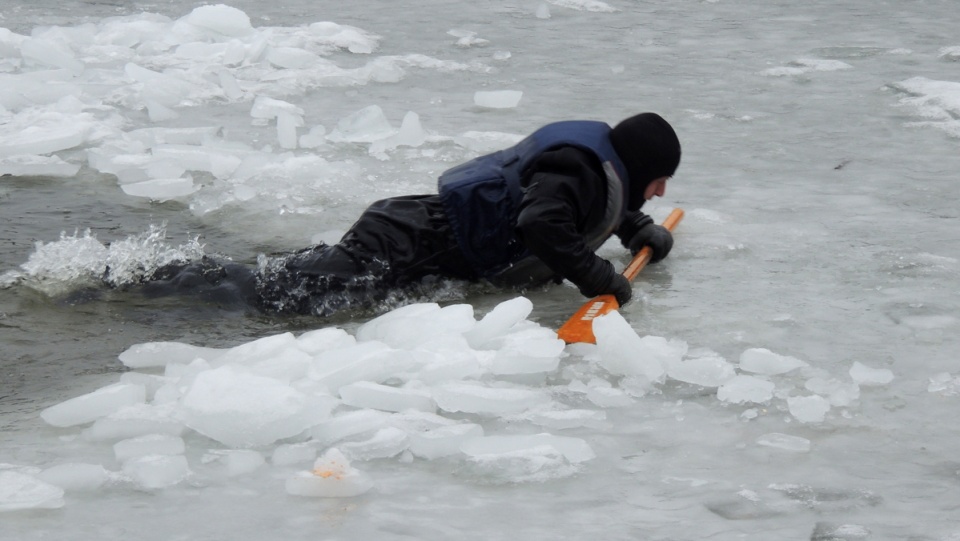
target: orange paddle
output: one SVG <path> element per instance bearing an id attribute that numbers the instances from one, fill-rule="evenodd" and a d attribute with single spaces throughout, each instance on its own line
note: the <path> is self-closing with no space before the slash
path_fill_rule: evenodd
<path id="1" fill-rule="evenodd" d="M 570 317 L 558 331 L 558 337 L 568 343 L 597 343 L 592 328 L 593 318 L 606 314 L 619 308 L 619 304 L 613 295 L 605 294 L 594 298 L 585 303 L 574 315 Z M 622 273 L 628 280 L 632 281 L 646 265 L 652 256 L 652 249 L 645 245 L 637 254 Z M 662 225 L 669 230 L 673 231 L 684 215 L 684 210 L 677 208 L 665 219 Z"/>

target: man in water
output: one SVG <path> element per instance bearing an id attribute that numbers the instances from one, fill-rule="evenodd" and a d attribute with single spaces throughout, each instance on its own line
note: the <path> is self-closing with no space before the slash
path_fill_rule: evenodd
<path id="1" fill-rule="evenodd" d="M 194 293 L 212 300 L 239 300 L 265 311 L 328 315 L 342 308 L 369 306 L 386 297 L 389 291 L 414 285 L 433 276 L 521 287 L 568 279 L 587 297 L 611 293 L 622 306 L 633 296 L 630 282 L 594 252 L 614 233 L 634 255 L 644 246 L 651 246 L 653 264 L 667 256 L 673 244 L 671 233 L 639 210 L 646 201 L 663 194 L 681 159 L 681 147 L 673 128 L 656 113 L 643 113 L 624 120 L 612 128 L 601 121 L 564 121 L 546 125 L 512 147 L 474 159 L 441 174 L 437 194 L 394 197 L 373 203 L 336 245 L 316 245 L 275 260 L 255 271 L 239 264 L 222 265 L 208 258 L 198 263 L 161 269 L 146 286 L 153 294 Z"/>

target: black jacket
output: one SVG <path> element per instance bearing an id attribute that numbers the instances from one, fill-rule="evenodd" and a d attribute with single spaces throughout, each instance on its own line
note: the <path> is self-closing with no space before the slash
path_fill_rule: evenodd
<path id="1" fill-rule="evenodd" d="M 524 180 L 524 192 L 517 223 L 517 234 L 528 250 L 540 259 L 560 277 L 567 279 L 579 287 L 584 296 L 593 296 L 605 291 L 614 278 L 615 271 L 612 264 L 596 255 L 585 243 L 584 234 L 597 226 L 603 218 L 607 198 L 605 174 L 598 160 L 590 154 L 573 147 L 565 147 L 542 154 L 532 165 Z M 626 247 L 636 231 L 653 220 L 638 210 L 628 214 L 615 233 Z"/>

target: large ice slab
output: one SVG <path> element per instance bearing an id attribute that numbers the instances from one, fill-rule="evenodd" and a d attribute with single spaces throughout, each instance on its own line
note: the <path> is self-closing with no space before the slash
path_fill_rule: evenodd
<path id="1" fill-rule="evenodd" d="M 65 493 L 62 489 L 28 474 L 11 470 L 0 470 L 0 512 L 30 509 L 54 509 L 63 507 L 64 503 L 63 497 Z"/>
<path id="2" fill-rule="evenodd" d="M 114 412 L 126 406 L 142 403 L 146 400 L 146 391 L 144 386 L 133 384 L 123 384 L 117 383 L 97 390 L 50 407 L 41 412 L 41 416 L 48 424 L 59 427 L 68 427 L 92 422 L 99 418 Z"/>

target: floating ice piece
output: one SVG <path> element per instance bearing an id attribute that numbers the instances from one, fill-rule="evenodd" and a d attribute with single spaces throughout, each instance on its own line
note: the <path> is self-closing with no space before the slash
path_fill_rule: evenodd
<path id="1" fill-rule="evenodd" d="M 144 385 L 113 384 L 50 407 L 41 412 L 41 417 L 50 425 L 60 427 L 68 427 L 88 423 L 114 412 L 124 407 L 145 402 L 146 392 Z"/>
<path id="2" fill-rule="evenodd" d="M 457 46 L 463 48 L 467 48 L 475 46 L 483 46 L 489 44 L 489 40 L 475 37 L 477 32 L 453 29 L 446 33 L 458 39 L 456 43 Z"/>
<path id="3" fill-rule="evenodd" d="M 932 393 L 940 393 L 944 395 L 949 396 L 960 394 L 960 377 L 955 377 L 947 372 L 942 372 L 930 378 L 927 390 Z"/>
<path id="4" fill-rule="evenodd" d="M 389 425 L 400 429 L 408 433 L 421 432 L 447 426 L 458 424 L 458 421 L 435 413 L 425 412 L 414 410 L 408 410 L 403 412 L 390 415 L 388 422 Z"/>
<path id="5" fill-rule="evenodd" d="M 472 348 L 481 349 L 488 342 L 506 333 L 517 324 L 525 320 L 533 310 L 533 303 L 525 297 L 518 297 L 501 303 L 488 313 L 472 328 L 463 334 Z"/>
<path id="6" fill-rule="evenodd" d="M 811 447 L 811 441 L 805 438 L 779 433 L 768 433 L 759 437 L 756 441 L 759 445 L 797 452 L 808 452 Z"/>
<path id="7" fill-rule="evenodd" d="M 601 410 L 572 409 L 568 410 L 542 411 L 537 411 L 526 414 L 524 417 L 533 423 L 544 427 L 558 430 L 583 427 L 599 427 L 604 425 L 607 418 L 606 412 Z"/>
<path id="8" fill-rule="evenodd" d="M 157 107 L 156 113 L 162 113 L 159 118 L 151 119 L 155 121 L 162 120 L 171 113 L 162 109 L 178 106 L 185 102 L 189 102 L 193 96 L 197 95 L 199 91 L 198 87 L 192 82 L 180 76 L 175 72 L 160 72 L 145 68 L 129 61 L 124 67 L 124 72 L 127 77 L 144 85 L 143 98 L 145 105 Z"/>
<path id="9" fill-rule="evenodd" d="M 356 339 L 344 330 L 336 327 L 328 327 L 306 332 L 297 337 L 296 342 L 296 347 L 309 354 L 315 355 L 327 350 L 333 350 L 352 346 L 356 344 Z"/>
<path id="10" fill-rule="evenodd" d="M 308 29 L 311 35 L 318 37 L 323 42 L 339 48 L 346 49 L 352 53 L 361 54 L 370 54 L 376 49 L 380 38 L 359 28 L 326 21 L 311 23 Z"/>
<path id="11" fill-rule="evenodd" d="M 738 375 L 723 383 L 718 389 L 717 396 L 721 401 L 739 404 L 746 403 L 764 403 L 772 399 L 775 383 L 754 376 L 744 375 Z"/>
<path id="12" fill-rule="evenodd" d="M 214 463 L 220 466 L 222 473 L 228 477 L 235 477 L 248 474 L 258 469 L 265 464 L 265 460 L 262 454 L 253 450 L 214 450 L 206 454 L 202 460 L 204 464 L 209 464 Z"/>
<path id="13" fill-rule="evenodd" d="M 242 37 L 251 35 L 254 31 L 249 18 L 243 11 L 223 4 L 202 6 L 197 8 L 180 20 L 196 27 L 219 35 L 233 37 Z"/>
<path id="14" fill-rule="evenodd" d="M 426 133 L 421 124 L 419 115 L 412 111 L 408 111 L 403 118 L 401 126 L 399 130 L 396 134 L 381 140 L 375 141 L 371 144 L 370 151 L 371 154 L 379 154 L 387 150 L 391 150 L 400 146 L 413 147 L 420 147 L 426 140 Z"/>
<path id="15" fill-rule="evenodd" d="M 310 128 L 306 134 L 300 136 L 298 143 L 301 148 L 306 148 L 310 149 L 320 147 L 325 143 L 326 129 L 323 125 L 318 125 Z"/>
<path id="16" fill-rule="evenodd" d="M 80 164 L 70 164 L 55 156 L 43 156 L 23 155 L 0 158 L 0 176 L 9 175 L 19 177 L 33 176 L 54 177 L 74 177 L 80 169 Z"/>
<path id="17" fill-rule="evenodd" d="M 353 113 L 342 119 L 337 123 L 337 127 L 327 136 L 328 140 L 336 142 L 346 142 L 369 143 L 394 135 L 394 130 L 387 119 L 382 109 L 376 105 L 371 105 Z"/>
<path id="18" fill-rule="evenodd" d="M 319 64 L 328 64 L 328 61 L 311 52 L 299 48 L 289 47 L 271 47 L 266 52 L 265 59 L 273 65 L 281 68 L 296 69 L 307 68 L 315 66 Z"/>
<path id="19" fill-rule="evenodd" d="M 860 394 L 860 388 L 858 384 L 854 382 L 842 382 L 836 379 L 810 378 L 805 384 L 806 389 L 818 394 L 827 398 L 831 406 L 838 407 L 844 407 L 849 405 L 859 398 Z"/>
<path id="20" fill-rule="evenodd" d="M 37 479 L 61 488 L 66 491 L 95 491 L 109 481 L 111 474 L 100 464 L 67 463 L 47 468 L 37 475 Z"/>
<path id="21" fill-rule="evenodd" d="M 275 448 L 271 457 L 271 463 L 275 466 L 288 466 L 301 463 L 315 461 L 317 457 L 317 449 L 314 443 L 309 443 L 289 444 L 280 445 Z"/>
<path id="22" fill-rule="evenodd" d="M 202 372 L 195 378 L 181 401 L 185 424 L 200 433 L 232 447 L 254 447 L 271 443 L 279 439 L 294 436 L 304 431 L 312 422 L 310 414 L 306 411 L 309 403 L 306 396 L 289 386 L 274 379 L 250 374 L 231 366 L 224 366 L 215 369 Z"/>
<path id="23" fill-rule="evenodd" d="M 311 497 L 329 497 L 333 498 L 354 497 L 362 494 L 373 488 L 373 482 L 367 475 L 351 466 L 347 458 L 337 448 L 331 448 L 322 457 L 318 458 L 312 471 L 299 472 L 285 482 L 287 494 Z"/>
<path id="24" fill-rule="evenodd" d="M 872 533 L 870 529 L 862 525 L 854 524 L 839 524 L 827 522 L 818 522 L 815 526 L 811 534 L 811 539 L 831 539 L 841 541 L 852 541 L 869 539 Z M 950 541 L 953 536 L 948 535 L 942 541 Z"/>
<path id="25" fill-rule="evenodd" d="M 587 399 L 594 404 L 603 408 L 613 408 L 631 406 L 634 402 L 633 398 L 627 395 L 623 390 L 607 386 L 589 386 L 586 392 Z"/>
<path id="26" fill-rule="evenodd" d="M 486 370 L 480 365 L 495 354 L 490 351 L 475 351 L 470 349 L 465 339 L 461 336 L 445 335 L 453 342 L 460 344 L 459 348 L 452 346 L 448 348 L 441 346 L 436 350 L 430 349 L 418 349 L 417 355 L 424 363 L 417 368 L 415 372 L 403 375 L 409 380 L 415 380 L 427 385 L 433 385 L 447 381 L 479 378 Z M 420 347 L 428 347 L 432 344 L 425 344 Z"/>
<path id="27" fill-rule="evenodd" d="M 185 443 L 181 437 L 161 434 L 152 434 L 117 442 L 113 447 L 115 456 L 118 462 L 122 462 L 148 455 L 179 455 L 185 453 Z"/>
<path id="28" fill-rule="evenodd" d="M 547 0 L 553 4 L 562 7 L 581 11 L 596 12 L 607 12 L 607 13 L 619 11 L 619 10 L 600 0 Z"/>
<path id="29" fill-rule="evenodd" d="M 277 116 L 277 126 L 278 140 L 281 148 L 288 149 L 293 149 L 297 148 L 298 137 L 296 128 L 304 126 L 304 122 L 302 117 L 286 112 L 280 112 Z"/>
<path id="30" fill-rule="evenodd" d="M 878 369 L 872 368 L 857 361 L 855 361 L 849 371 L 850 375 L 855 382 L 862 386 L 882 386 L 888 384 L 894 379 L 894 375 L 892 371 L 888 369 Z"/>
<path id="31" fill-rule="evenodd" d="M 151 122 L 161 122 L 178 119 L 180 115 L 173 109 L 156 100 L 147 99 L 145 102 L 149 118 Z"/>
<path id="32" fill-rule="evenodd" d="M 549 7 L 546 3 L 542 3 L 538 5 L 538 6 L 535 12 L 535 17 L 539 19 L 547 19 L 551 18 L 551 13 Z"/>
<path id="33" fill-rule="evenodd" d="M 214 147 L 187 145 L 162 144 L 155 147 L 152 151 L 154 159 L 176 164 L 188 170 L 209 172 L 217 178 L 229 178 L 242 162 L 241 158 L 237 157 L 233 151 L 218 149 Z"/>
<path id="34" fill-rule="evenodd" d="M 910 106 L 916 109 L 917 114 L 928 120 L 917 124 L 939 127 L 951 135 L 960 137 L 960 125 L 957 121 L 957 116 L 960 112 L 960 82 L 935 80 L 924 77 L 915 77 L 890 85 L 907 94 L 899 101 L 904 105 Z"/>
<path id="35" fill-rule="evenodd" d="M 297 349 L 297 340 L 293 333 L 287 332 L 264 337 L 248 342 L 239 345 L 224 351 L 215 359 L 209 359 L 214 366 L 218 366 L 226 364 L 239 365 L 253 365 L 275 357 L 281 356 L 289 351 Z"/>
<path id="36" fill-rule="evenodd" d="M 346 455 L 355 460 L 368 460 L 380 458 L 388 458 L 396 456 L 405 451 L 410 446 L 410 441 L 406 432 L 394 427 L 386 427 L 379 430 L 369 439 L 364 441 L 341 443 L 338 448 Z"/>
<path id="37" fill-rule="evenodd" d="M 63 507 L 64 503 L 63 497 L 64 493 L 63 489 L 24 473 L 6 470 L 0 470 L 0 512 L 30 509 L 53 509 Z"/>
<path id="38" fill-rule="evenodd" d="M 675 380 L 705 387 L 717 387 L 737 374 L 733 365 L 717 354 L 712 353 L 704 356 L 682 360 L 675 360 L 667 364 L 667 376 Z"/>
<path id="39" fill-rule="evenodd" d="M 269 377 L 288 383 L 301 380 L 307 376 L 313 359 L 311 355 L 295 347 L 291 347 L 249 365 L 250 372 L 254 374 Z"/>
<path id="40" fill-rule="evenodd" d="M 960 46 L 942 47 L 938 52 L 938 58 L 949 61 L 960 61 Z"/>
<path id="41" fill-rule="evenodd" d="M 853 66 L 844 62 L 836 60 L 816 59 L 799 59 L 789 62 L 787 66 L 767 69 L 762 72 L 765 75 L 777 77 L 801 75 L 813 71 L 837 71 L 841 70 L 852 69 Z"/>
<path id="42" fill-rule="evenodd" d="M 802 423 L 819 423 L 823 421 L 826 414 L 831 408 L 830 404 L 824 397 L 817 395 L 802 397 L 789 397 L 787 400 L 788 408 L 791 414 Z"/>
<path id="43" fill-rule="evenodd" d="M 364 341 L 377 340 L 396 348 L 410 349 L 446 333 L 460 334 L 476 326 L 472 306 L 467 304 L 455 304 L 440 308 L 437 303 L 419 303 L 405 306 L 376 318 L 362 325 L 356 332 L 357 340 Z"/>
<path id="44" fill-rule="evenodd" d="M 221 70 L 218 74 L 218 78 L 225 97 L 232 101 L 239 100 L 243 97 L 244 93 L 238 81 L 232 74 L 225 70 Z M 225 64 L 230 64 L 226 60 Z"/>
<path id="45" fill-rule="evenodd" d="M 190 195 L 198 191 L 200 187 L 194 184 L 193 176 L 187 175 L 186 177 L 178 178 L 170 178 L 152 179 L 140 182 L 125 184 L 121 185 L 121 189 L 128 195 L 146 198 L 156 201 L 163 202 Z"/>
<path id="46" fill-rule="evenodd" d="M 410 409 L 435 413 L 437 405 L 428 392 L 422 390 L 393 387 L 365 381 L 359 381 L 340 388 L 339 393 L 344 404 L 360 408 L 370 408 L 385 411 L 398 412 Z"/>
<path id="47" fill-rule="evenodd" d="M 397 374 L 407 372 L 418 364 L 413 354 L 409 351 L 402 350 L 382 349 L 363 353 L 357 360 L 348 361 L 341 365 L 331 368 L 329 361 L 333 353 L 348 355 L 352 352 L 360 352 L 368 345 L 384 345 L 376 342 L 361 343 L 354 347 L 335 351 L 319 356 L 309 370 L 309 377 L 327 389 L 332 393 L 336 393 L 343 386 L 360 381 L 380 382 L 392 378 Z"/>
<path id="48" fill-rule="evenodd" d="M 301 117 L 306 113 L 303 109 L 291 103 L 285 101 L 263 96 L 258 96 L 254 101 L 250 114 L 254 118 L 272 120 L 282 113 L 286 113 L 297 117 Z"/>
<path id="49" fill-rule="evenodd" d="M 511 484 L 531 482 L 541 482 L 568 477 L 580 471 L 582 465 L 572 463 L 558 450 L 551 445 L 539 445 L 539 446 L 498 453 L 467 456 L 465 466 L 462 471 L 482 477 L 484 483 L 507 483 Z"/>
<path id="50" fill-rule="evenodd" d="M 85 122 L 70 122 L 65 119 L 59 124 L 48 123 L 29 126 L 19 129 L 14 133 L 4 133 L 8 130 L 0 131 L 0 158 L 23 155 L 43 155 L 73 148 L 82 145 L 86 140 L 92 124 Z"/>
<path id="51" fill-rule="evenodd" d="M 20 44 L 20 52 L 24 59 L 54 67 L 64 69 L 75 75 L 81 74 L 84 70 L 84 63 L 78 60 L 70 49 L 50 40 L 35 38 L 27 38 Z"/>
<path id="52" fill-rule="evenodd" d="M 410 442 L 409 449 L 415 456 L 429 460 L 454 455 L 460 453 L 460 446 L 466 441 L 484 436 L 484 431 L 481 425 L 470 423 L 464 423 L 438 427 L 425 431 L 409 433 Z"/>
<path id="53" fill-rule="evenodd" d="M 311 435 L 320 445 L 330 445 L 336 443 L 345 438 L 377 430 L 387 425 L 390 419 L 390 414 L 375 410 L 358 410 L 336 415 L 319 423 L 311 429 Z"/>
<path id="54" fill-rule="evenodd" d="M 125 372 L 120 375 L 120 383 L 125 383 L 133 385 L 143 385 L 147 392 L 147 400 L 151 399 L 161 387 L 170 383 L 170 379 L 166 377 L 154 374 L 146 374 L 142 372 Z"/>
<path id="55" fill-rule="evenodd" d="M 559 339 L 554 331 L 540 327 L 534 327 L 529 329 L 516 332 L 504 337 L 489 367 L 491 373 L 503 375 L 540 373 L 554 371 L 559 364 L 565 345 L 563 341 Z"/>
<path id="56" fill-rule="evenodd" d="M 92 118 L 87 114 L 81 113 L 82 106 L 68 112 L 53 112 L 50 108 L 59 109 L 63 99 L 76 99 L 84 93 L 84 88 L 73 82 L 73 74 L 65 70 L 56 69 L 13 74 L 0 73 L 0 112 L 6 114 L 6 110 L 15 112 L 20 111 L 3 130 L 13 134 L 19 133 L 23 128 L 40 124 L 51 124 L 83 118 Z M 42 106 L 35 109 L 22 111 L 33 106 Z M 0 56 L 0 72 L 3 67 L 3 60 Z"/>
<path id="57" fill-rule="evenodd" d="M 442 384 L 433 389 L 434 398 L 441 409 L 450 412 L 459 412 L 489 415 L 497 415 L 523 412 L 533 407 L 547 403 L 552 399 L 544 391 L 531 389 L 490 387 L 477 383 L 461 381 Z"/>
<path id="58" fill-rule="evenodd" d="M 649 336 L 640 338 L 619 312 L 614 311 L 593 320 L 593 328 L 600 357 L 600 365 L 614 375 L 638 376 L 646 379 L 650 385 L 664 382 L 666 374 L 665 367 L 681 359 L 688 349 L 685 343 L 667 340 L 661 337 Z"/>
<path id="59" fill-rule="evenodd" d="M 757 374 L 766 375 L 772 375 L 783 374 L 802 367 L 808 366 L 808 364 L 798 359 L 791 357 L 777 354 L 765 348 L 752 348 L 746 350 L 741 354 L 739 366 L 741 370 Z"/>
<path id="60" fill-rule="evenodd" d="M 474 104 L 480 107 L 492 109 L 507 109 L 517 107 L 523 95 L 522 91 L 506 90 L 498 91 L 477 91 L 474 95 Z"/>
<path id="61" fill-rule="evenodd" d="M 177 484 L 187 478 L 190 472 L 186 458 L 181 455 L 148 455 L 129 460 L 123 464 L 122 471 L 133 482 L 140 487 L 148 489 L 157 489 L 169 487 Z"/>
<path id="62" fill-rule="evenodd" d="M 536 449 L 545 446 L 552 447 L 561 453 L 568 462 L 578 463 L 590 460 L 597 456 L 584 439 L 569 437 L 556 436 L 545 433 L 533 435 L 504 435 L 486 436 L 469 440 L 461 446 L 461 451 L 467 455 L 472 457 L 513 453 L 520 451 Z"/>

